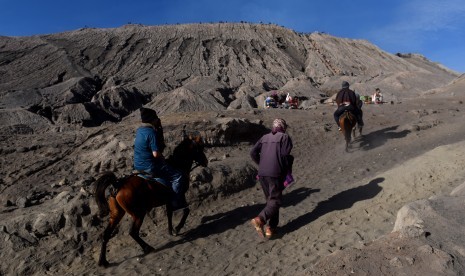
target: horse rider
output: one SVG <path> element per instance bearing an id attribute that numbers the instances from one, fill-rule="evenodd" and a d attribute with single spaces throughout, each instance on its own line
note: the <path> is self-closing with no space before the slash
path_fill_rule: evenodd
<path id="1" fill-rule="evenodd" d="M 336 98 L 337 108 L 333 115 L 339 130 L 342 128 L 339 125 L 339 119 L 342 114 L 347 110 L 351 112 L 355 115 L 358 124 L 360 128 L 364 125 L 362 117 L 362 113 L 360 108 L 357 104 L 357 97 L 354 91 L 349 88 L 350 84 L 346 81 L 342 81 L 342 89 L 337 93 Z"/>
<path id="2" fill-rule="evenodd" d="M 144 174 L 152 178 L 160 178 L 169 184 L 174 193 L 174 198 L 172 201 L 172 207 L 175 210 L 187 207 L 187 204 L 184 193 L 187 187 L 187 178 L 182 173 L 168 165 L 163 155 L 163 150 L 165 146 L 161 122 L 154 109 L 140 107 L 140 112 L 142 124 L 137 128 L 134 143 L 134 169 L 139 172 Z"/>

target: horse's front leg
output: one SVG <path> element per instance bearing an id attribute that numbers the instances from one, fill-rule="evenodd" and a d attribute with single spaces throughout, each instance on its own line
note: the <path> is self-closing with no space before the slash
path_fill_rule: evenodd
<path id="1" fill-rule="evenodd" d="M 179 223 L 176 227 L 175 230 L 174 235 L 178 235 L 180 231 L 184 226 L 186 222 L 188 216 L 190 212 L 190 209 L 188 208 L 184 208 L 183 211 L 183 215 Z"/>
<path id="2" fill-rule="evenodd" d="M 173 225 L 172 221 L 173 213 L 173 208 L 170 203 L 167 203 L 166 206 L 166 211 L 168 226 L 168 234 L 170 235 L 174 235 L 173 232 Z"/>

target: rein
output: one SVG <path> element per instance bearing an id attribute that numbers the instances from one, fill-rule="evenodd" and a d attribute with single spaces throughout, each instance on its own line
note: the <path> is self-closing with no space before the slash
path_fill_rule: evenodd
<path id="1" fill-rule="evenodd" d="M 196 168 L 200 166 L 200 164 L 196 161 L 194 159 L 193 163 L 194 165 L 195 166 L 191 167 L 190 172 L 194 170 Z"/>

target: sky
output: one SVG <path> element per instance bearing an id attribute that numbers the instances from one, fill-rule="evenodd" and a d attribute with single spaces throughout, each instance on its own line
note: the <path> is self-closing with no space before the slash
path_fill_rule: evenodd
<path id="1" fill-rule="evenodd" d="M 260 23 L 273 23 L 302 33 L 323 32 L 337 37 L 367 40 L 388 53 L 417 53 L 460 73 L 465 73 L 465 0 L 238 0 L 234 1 L 216 0 L 133 0 L 129 1 L 111 0 L 54 1 L 50 0 L 0 0 L 0 36 L 25 36 L 49 34 L 76 30 L 83 27 L 102 28 L 114 28 L 129 24 L 157 25 L 195 23 L 237 22 Z"/>

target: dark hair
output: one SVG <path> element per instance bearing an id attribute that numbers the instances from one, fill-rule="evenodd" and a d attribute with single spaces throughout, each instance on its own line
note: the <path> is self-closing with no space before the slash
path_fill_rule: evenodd
<path id="1" fill-rule="evenodd" d="M 158 117 L 155 110 L 147 108 L 145 108 L 141 107 L 140 110 L 141 119 L 143 123 L 152 123 L 155 119 L 159 118 Z"/>

